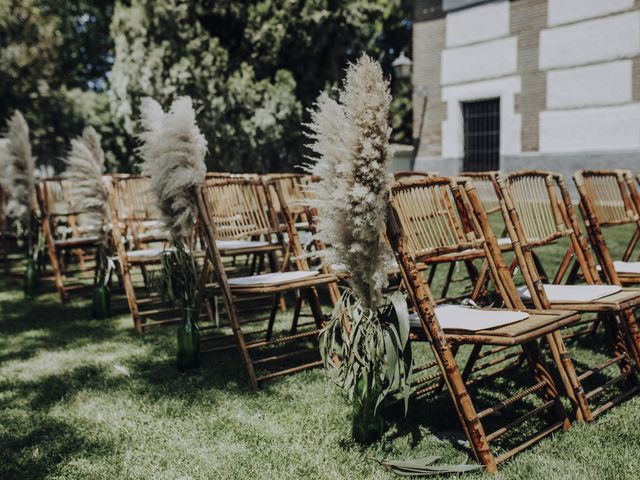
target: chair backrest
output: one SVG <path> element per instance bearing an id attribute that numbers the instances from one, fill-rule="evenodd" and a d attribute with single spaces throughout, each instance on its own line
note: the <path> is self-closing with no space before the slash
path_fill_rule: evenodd
<path id="1" fill-rule="evenodd" d="M 398 171 L 393 173 L 394 181 L 411 181 L 427 177 L 440 177 L 439 173 L 435 171 L 416 171 L 411 170 L 407 171 Z"/>
<path id="2" fill-rule="evenodd" d="M 258 179 L 242 178 L 217 178 L 205 180 L 200 190 L 202 203 L 206 209 L 203 213 L 215 229 L 216 239 L 246 239 L 257 236 L 267 236 L 277 232 L 277 226 L 274 226 L 266 200 L 266 193 L 262 181 Z"/>
<path id="3" fill-rule="evenodd" d="M 395 184 L 392 190 L 393 206 L 403 226 L 405 235 L 412 255 L 419 261 L 423 261 L 429 258 L 469 249 L 481 248 L 482 240 L 468 239 L 465 235 L 470 228 L 458 214 L 453 201 L 450 184 L 450 180 L 442 177 L 426 177 L 412 182 L 400 182 Z"/>
<path id="4" fill-rule="evenodd" d="M 150 188 L 149 178 L 141 175 L 129 175 L 113 177 L 115 206 L 120 220 L 126 222 L 131 221 L 135 222 L 139 221 L 156 220 L 160 218 L 160 214 L 156 207 L 156 203 L 152 195 Z"/>
<path id="5" fill-rule="evenodd" d="M 54 238 L 60 238 L 62 235 L 75 237 L 80 236 L 80 232 L 83 222 L 83 211 L 79 210 L 71 197 L 71 185 L 70 181 L 60 177 L 52 177 L 38 180 L 36 191 L 41 220 L 48 222 L 48 233 Z"/>
<path id="6" fill-rule="evenodd" d="M 580 202 L 579 206 L 584 220 L 591 245 L 607 278 L 610 283 L 620 284 L 620 280 L 601 228 L 630 224 L 634 224 L 636 228 L 630 237 L 622 257 L 622 261 L 628 261 L 632 255 L 640 239 L 640 214 L 639 216 L 640 201 L 631 172 L 624 170 L 580 170 L 574 174 L 574 180 L 580 196 Z"/>
<path id="7" fill-rule="evenodd" d="M 532 246 L 538 246 L 550 244 L 560 238 L 573 236 L 574 232 L 572 223 L 573 215 L 573 209 L 561 175 L 548 172 L 524 170 L 504 175 L 498 175 L 498 184 L 500 188 L 508 187 L 510 204 L 508 207 L 517 213 L 517 221 L 515 225 L 521 232 L 520 241 Z M 568 209 L 571 214 L 567 214 Z"/>
<path id="8" fill-rule="evenodd" d="M 546 280 L 554 284 L 561 283 L 571 263 L 575 261 L 586 282 L 590 284 L 601 283 L 596 269 L 595 262 L 585 238 L 581 233 L 576 215 L 563 177 L 559 174 L 545 171 L 525 170 L 497 176 L 499 191 L 504 220 L 512 240 L 517 261 L 536 308 L 549 308 L 549 303 L 543 288 L 545 275 L 535 253 L 536 248 L 552 244 L 561 238 L 568 238 L 570 242 L 554 276 Z"/>
<path id="9" fill-rule="evenodd" d="M 600 227 L 612 226 L 638 222 L 639 217 L 632 196 L 637 194 L 631 172 L 624 170 L 580 170 L 575 173 L 573 178 L 580 195 L 580 199 L 593 215 Z M 589 221 L 589 217 L 584 220 Z"/>
<path id="10" fill-rule="evenodd" d="M 482 202 L 482 203 L 487 214 L 497 213 L 501 211 L 500 202 L 497 193 L 496 185 L 498 172 L 496 171 L 489 171 L 485 172 L 464 172 L 460 173 L 460 177 L 467 177 L 471 179 L 473 183 L 478 196 Z"/>
<path id="11" fill-rule="evenodd" d="M 490 276 L 497 291 L 507 306 L 513 308 L 523 307 L 515 292 L 515 287 L 500 252 L 496 237 L 491 230 L 487 216 L 472 184 L 467 183 L 464 188 L 453 179 L 438 177 L 432 177 L 410 182 L 396 183 L 392 188 L 390 202 L 387 234 L 401 268 L 405 282 L 410 282 L 411 288 L 415 289 L 414 303 L 425 301 L 435 305 L 435 300 L 426 280 L 418 270 L 417 263 L 433 261 L 444 255 L 457 252 L 473 251 L 486 260 L 490 268 Z"/>

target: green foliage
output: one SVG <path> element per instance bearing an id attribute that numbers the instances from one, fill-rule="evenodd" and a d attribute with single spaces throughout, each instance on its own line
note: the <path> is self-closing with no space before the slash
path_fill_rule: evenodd
<path id="1" fill-rule="evenodd" d="M 403 396 L 406 414 L 411 388 L 412 359 L 409 341 L 409 314 L 405 298 L 399 291 L 390 296 L 387 304 L 375 311 L 364 306 L 352 290 L 346 289 L 334 308 L 331 319 L 320 334 L 320 352 L 325 365 L 334 376 L 338 385 L 352 400 L 356 390 L 356 386 L 361 379 L 365 379 L 367 385 L 363 390 L 363 394 L 379 392 L 376 402 L 376 409 L 387 396 L 398 392 Z"/>
<path id="2" fill-rule="evenodd" d="M 195 260 L 192 256 L 185 248 L 183 244 L 176 242 L 175 247 L 163 251 L 161 255 L 161 268 L 158 272 L 154 272 L 153 283 L 159 292 L 162 299 L 169 304 L 179 306 L 184 310 L 194 308 L 198 290 L 199 274 Z"/>
<path id="3" fill-rule="evenodd" d="M 401 18 L 409 18 L 410 2 L 398 0 L 365 1 L 361 0 L 256 0 L 249 2 L 211 0 L 181 1 L 132 0 L 117 2 L 111 29 L 115 44 L 115 62 L 111 78 L 113 115 L 128 136 L 134 133 L 140 97 L 151 96 L 166 107 L 179 95 L 189 95 L 194 99 L 200 125 L 209 143 L 208 168 L 225 171 L 270 171 L 287 170 L 300 163 L 303 153 L 302 120 L 320 91 L 337 83 L 347 62 L 356 58 L 365 50 L 384 60 L 389 72 L 392 59 L 388 52 L 398 41 L 407 46 L 410 36 L 410 23 L 402 23 Z M 399 126 L 406 117 L 406 103 L 399 102 L 400 113 L 394 113 L 394 125 Z M 389 36 L 385 37 L 384 31 L 391 24 L 401 26 Z"/>
<path id="4" fill-rule="evenodd" d="M 106 74 L 110 67 L 109 53 L 111 41 L 107 31 L 113 3 L 105 0 L 86 0 L 70 2 L 55 0 L 0 0 L 0 91 L 3 97 L 0 103 L 0 119 L 6 118 L 16 109 L 22 110 L 31 128 L 34 154 L 39 160 L 39 165 L 48 165 L 60 170 L 62 165 L 60 159 L 63 155 L 69 138 L 80 133 L 84 125 L 83 110 L 95 111 L 93 98 L 84 97 L 80 92 L 93 89 L 100 90 L 106 86 Z"/>

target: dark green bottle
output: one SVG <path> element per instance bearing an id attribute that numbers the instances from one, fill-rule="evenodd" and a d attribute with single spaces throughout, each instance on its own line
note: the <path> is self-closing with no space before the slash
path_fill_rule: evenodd
<path id="1" fill-rule="evenodd" d="M 375 408 L 377 399 L 382 390 L 380 386 L 371 388 L 364 376 L 359 379 L 354 393 L 353 404 L 352 433 L 353 440 L 361 444 L 367 444 L 372 443 L 380 439 L 384 432 L 384 421 L 380 413 L 380 407 L 377 413 Z"/>
<path id="2" fill-rule="evenodd" d="M 38 282 L 38 276 L 34 260 L 30 257 L 27 261 L 26 266 L 24 277 L 24 293 L 26 297 L 31 297 L 35 296 L 37 292 Z"/>
<path id="3" fill-rule="evenodd" d="M 105 319 L 111 317 L 111 312 L 110 291 L 108 287 L 101 282 L 95 286 L 93 295 L 92 310 L 92 318 L 97 319 Z"/>
<path id="4" fill-rule="evenodd" d="M 177 366 L 180 371 L 184 371 L 199 368 L 200 340 L 200 335 L 198 327 L 193 318 L 193 309 L 185 309 L 183 315 L 183 321 L 179 327 L 177 333 Z"/>

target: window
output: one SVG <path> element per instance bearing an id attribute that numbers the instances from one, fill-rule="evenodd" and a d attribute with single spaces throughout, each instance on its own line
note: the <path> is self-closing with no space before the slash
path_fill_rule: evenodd
<path id="1" fill-rule="evenodd" d="M 499 98 L 467 102 L 462 104 L 464 124 L 464 148 L 463 171 L 483 171 L 498 170 L 500 166 L 500 100 Z"/>

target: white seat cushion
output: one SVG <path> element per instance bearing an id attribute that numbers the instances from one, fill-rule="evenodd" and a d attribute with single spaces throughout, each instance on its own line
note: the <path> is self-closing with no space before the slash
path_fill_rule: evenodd
<path id="1" fill-rule="evenodd" d="M 435 308 L 436 317 L 441 327 L 446 330 L 455 330 L 476 331 L 490 329 L 518 322 L 529 318 L 529 314 L 525 312 L 506 310 L 488 310 L 455 305 L 440 305 Z M 417 313 L 410 314 L 410 321 L 411 327 L 420 327 L 420 321 Z"/>
<path id="2" fill-rule="evenodd" d="M 507 245 L 512 243 L 510 238 L 508 237 L 500 237 L 502 238 L 498 238 L 497 241 L 498 245 Z"/>
<path id="3" fill-rule="evenodd" d="M 301 280 L 315 276 L 320 273 L 317 271 L 292 271 L 290 272 L 277 272 L 265 274 L 250 276 L 231 278 L 228 280 L 230 286 L 246 286 L 269 285 L 274 285 L 288 283 Z"/>
<path id="4" fill-rule="evenodd" d="M 550 302 L 587 302 L 596 300 L 616 293 L 622 290 L 621 286 L 610 285 L 552 285 L 547 284 L 543 285 L 545 293 Z M 522 286 L 517 289 L 520 297 L 525 300 L 531 300 L 530 292 L 526 286 Z"/>
<path id="5" fill-rule="evenodd" d="M 172 247 L 167 248 L 156 248 L 140 250 L 128 251 L 127 254 L 127 258 L 144 258 L 155 257 L 161 255 L 164 251 L 168 252 L 176 250 Z"/>
<path id="6" fill-rule="evenodd" d="M 640 262 L 632 262 L 618 261 L 614 261 L 613 264 L 615 271 L 619 273 L 640 274 Z"/>
<path id="7" fill-rule="evenodd" d="M 262 247 L 270 245 L 270 243 L 266 241 L 237 240 L 216 240 L 216 245 L 218 249 L 225 250 L 238 249 L 255 248 Z"/>

